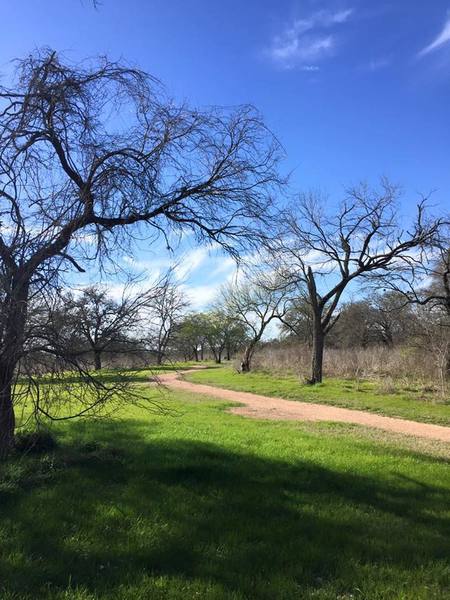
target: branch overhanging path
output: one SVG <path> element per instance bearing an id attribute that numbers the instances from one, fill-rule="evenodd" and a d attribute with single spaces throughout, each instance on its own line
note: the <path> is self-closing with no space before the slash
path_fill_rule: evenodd
<path id="1" fill-rule="evenodd" d="M 180 378 L 186 374 L 200 369 L 190 369 L 182 372 L 165 373 L 158 376 L 158 382 L 171 389 L 202 394 L 238 403 L 243 405 L 229 409 L 234 414 L 259 419 L 298 421 L 325 421 L 355 424 L 401 434 L 446 442 L 450 442 L 450 427 L 413 421 L 404 419 L 384 416 L 364 411 L 349 409 L 314 403 L 288 400 L 282 398 L 265 396 L 246 392 L 239 392 L 202 384 L 193 383 Z"/>

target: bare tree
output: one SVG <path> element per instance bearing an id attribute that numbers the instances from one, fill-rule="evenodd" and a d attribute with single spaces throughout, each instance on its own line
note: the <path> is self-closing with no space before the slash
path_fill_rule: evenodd
<path id="1" fill-rule="evenodd" d="M 281 241 L 272 252 L 276 258 L 281 275 L 289 282 L 296 282 L 306 294 L 312 312 L 313 324 L 312 370 L 310 382 L 314 384 L 322 381 L 325 338 L 339 318 L 338 308 L 342 295 L 350 283 L 363 277 L 389 273 L 403 263 L 411 264 L 417 261 L 417 255 L 437 234 L 441 225 L 441 220 L 429 222 L 425 214 L 426 203 L 423 199 L 417 206 L 417 212 L 409 230 L 401 226 L 397 211 L 398 189 L 383 179 L 379 192 L 364 185 L 349 190 L 345 199 L 333 215 L 326 212 L 324 199 L 314 194 L 303 195 L 287 210 L 283 211 L 279 221 L 283 223 L 283 230 L 280 235 Z"/>
<path id="2" fill-rule="evenodd" d="M 388 277 L 382 278 L 382 284 L 409 303 L 438 309 L 450 316 L 450 216 L 442 221 L 438 235 L 433 238 L 428 245 L 427 252 L 421 254 L 416 260 L 400 263 L 395 271 Z"/>
<path id="3" fill-rule="evenodd" d="M 241 363 L 241 372 L 250 372 L 252 359 L 258 344 L 261 340 L 270 323 L 277 319 L 283 319 L 289 306 L 290 299 L 290 286 L 286 285 L 284 281 L 279 281 L 276 277 L 265 274 L 260 274 L 248 279 L 242 283 L 228 284 L 222 291 L 223 304 L 228 315 L 246 328 L 248 337 Z"/>
<path id="4" fill-rule="evenodd" d="M 156 365 L 161 365 L 166 357 L 168 352 L 169 346 L 173 339 L 178 325 L 189 306 L 189 302 L 180 285 L 174 279 L 173 270 L 169 270 L 156 288 L 152 298 L 148 304 L 148 308 L 147 319 L 149 322 L 150 331 L 149 340 L 151 352 L 156 356 Z"/>
<path id="5" fill-rule="evenodd" d="M 442 389 L 450 378 L 450 215 L 442 219 L 437 235 L 428 241 L 425 252 L 421 253 L 414 261 L 405 261 L 399 264 L 389 277 L 381 277 L 379 283 L 398 297 L 405 307 L 409 305 L 419 307 L 418 314 L 419 337 L 423 340 L 423 346 L 434 348 L 434 354 L 438 362 L 438 368 Z"/>
<path id="6" fill-rule="evenodd" d="M 231 111 L 212 109 L 204 113 L 175 105 L 165 97 L 158 82 L 139 70 L 103 59 L 95 63 L 72 66 L 60 60 L 54 51 L 43 50 L 18 62 L 18 75 L 13 87 L 0 87 L 0 453 L 4 455 L 13 444 L 15 423 L 14 408 L 14 382 L 20 363 L 26 360 L 24 337 L 30 295 L 58 283 L 67 270 L 83 270 L 83 260 L 111 260 L 115 252 L 130 246 L 136 235 L 146 236 L 150 244 L 156 236 L 190 229 L 200 241 L 214 240 L 227 251 L 235 254 L 252 239 L 263 218 L 268 217 L 270 196 L 280 182 L 276 168 L 280 154 L 278 145 L 250 106 Z"/>
<path id="7" fill-rule="evenodd" d="M 143 317 L 143 312 L 147 307 L 155 302 L 155 295 L 159 293 L 158 287 L 132 293 L 126 285 L 121 296 L 118 300 L 112 298 L 105 286 L 95 285 L 83 289 L 79 295 L 69 294 L 63 296 L 63 314 L 65 318 L 65 328 L 72 327 L 72 338 L 77 337 L 80 342 L 80 352 L 88 352 L 92 354 L 94 359 L 94 369 L 98 372 L 102 367 L 102 357 L 105 352 L 127 352 L 143 347 L 138 331 Z"/>

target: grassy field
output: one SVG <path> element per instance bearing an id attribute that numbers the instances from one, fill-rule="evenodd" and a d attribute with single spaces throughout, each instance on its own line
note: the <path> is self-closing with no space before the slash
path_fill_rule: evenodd
<path id="1" fill-rule="evenodd" d="M 394 416 L 419 421 L 450 425 L 450 399 L 439 398 L 415 384 L 386 393 L 376 382 L 339 379 L 327 379 L 321 384 L 313 386 L 301 383 L 298 378 L 292 375 L 274 375 L 262 372 L 240 373 L 228 366 L 210 368 L 185 376 L 192 382 L 207 384 L 234 390 L 251 392 L 268 396 L 277 396 L 287 399 L 328 404 L 355 409 L 366 410 L 390 416 Z"/>
<path id="2" fill-rule="evenodd" d="M 148 394 L 171 410 L 163 416 L 130 406 L 119 419 L 62 423 L 55 429 L 60 445 L 56 451 L 39 456 L 21 456 L 0 467 L 0 596 L 1 600 L 74 599 L 78 600 L 217 599 L 355 599 L 424 600 L 450 598 L 450 485 L 448 448 L 427 442 L 408 441 L 345 425 L 261 422 L 234 416 L 225 411 L 226 404 L 189 395 L 173 395 L 149 389 Z"/>

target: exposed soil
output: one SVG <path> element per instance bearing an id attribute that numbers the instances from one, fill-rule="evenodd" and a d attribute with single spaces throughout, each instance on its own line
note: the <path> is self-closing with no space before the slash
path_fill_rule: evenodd
<path id="1" fill-rule="evenodd" d="M 450 442 L 450 427 L 416 422 L 399 418 L 387 417 L 364 411 L 343 408 L 307 402 L 293 401 L 275 397 L 269 397 L 246 392 L 222 389 L 213 386 L 194 383 L 183 380 L 177 372 L 161 374 L 158 378 L 161 383 L 170 388 L 189 392 L 202 394 L 242 404 L 242 406 L 230 408 L 230 412 L 252 418 L 276 420 L 325 421 L 350 423 L 418 437 Z"/>

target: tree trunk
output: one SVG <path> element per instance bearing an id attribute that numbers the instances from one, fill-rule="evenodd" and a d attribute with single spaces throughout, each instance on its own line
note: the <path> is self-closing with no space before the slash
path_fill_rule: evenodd
<path id="1" fill-rule="evenodd" d="M 101 370 L 102 367 L 101 352 L 97 350 L 94 350 L 94 370 L 97 371 Z"/>
<path id="2" fill-rule="evenodd" d="M 245 373 L 250 372 L 251 368 L 251 363 L 252 357 L 254 352 L 255 344 L 249 344 L 245 349 L 243 357 L 241 363 L 241 372 Z"/>
<path id="3" fill-rule="evenodd" d="M 28 284 L 26 280 L 22 281 L 18 277 L 13 279 L 10 292 L 0 309 L 3 313 L 5 328 L 3 332 L 3 342 L 0 350 L 0 459 L 8 455 L 14 444 L 15 421 L 14 406 L 14 379 L 17 365 L 23 349 L 25 324 L 27 314 Z"/>
<path id="4" fill-rule="evenodd" d="M 444 376 L 446 381 L 450 381 L 450 347 L 447 347 L 446 353 L 445 364 L 445 371 Z"/>
<path id="5" fill-rule="evenodd" d="M 12 390 L 14 371 L 9 365 L 0 364 L 0 460 L 6 457 L 12 449 L 14 445 L 15 418 L 14 411 Z"/>
<path id="6" fill-rule="evenodd" d="M 162 365 L 163 359 L 163 354 L 160 350 L 159 352 L 158 350 L 156 359 L 156 363 L 158 366 Z"/>
<path id="7" fill-rule="evenodd" d="M 311 384 L 321 383 L 323 376 L 323 359 L 324 351 L 325 333 L 322 328 L 320 316 L 318 316 L 315 321 L 314 325 L 313 336 L 312 361 L 312 375 L 310 381 Z"/>

